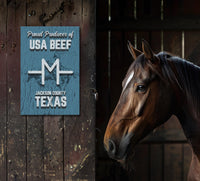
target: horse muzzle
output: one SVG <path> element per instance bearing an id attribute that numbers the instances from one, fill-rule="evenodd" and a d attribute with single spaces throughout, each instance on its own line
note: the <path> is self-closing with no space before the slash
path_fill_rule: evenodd
<path id="1" fill-rule="evenodd" d="M 135 134 L 129 133 L 127 134 L 126 135 L 122 137 L 120 141 L 118 141 L 114 139 L 112 139 L 104 140 L 104 146 L 110 158 L 117 160 L 125 160 L 130 147 L 131 144 L 132 146 L 131 140 L 133 139 L 134 135 Z"/>

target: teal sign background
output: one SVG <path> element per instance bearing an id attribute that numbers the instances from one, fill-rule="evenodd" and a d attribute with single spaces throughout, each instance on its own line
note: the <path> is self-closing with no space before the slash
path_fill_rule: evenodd
<path id="1" fill-rule="evenodd" d="M 79 81 L 80 75 L 79 60 L 80 50 L 79 27 L 21 27 L 21 115 L 79 115 L 80 104 Z"/>

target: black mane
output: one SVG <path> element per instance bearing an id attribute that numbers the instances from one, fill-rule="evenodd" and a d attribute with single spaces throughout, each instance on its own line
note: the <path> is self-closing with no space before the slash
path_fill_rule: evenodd
<path id="1" fill-rule="evenodd" d="M 162 76 L 163 74 L 164 78 L 169 80 L 171 84 L 178 84 L 178 86 L 185 97 L 182 98 L 186 100 L 186 104 L 188 104 L 195 113 L 195 114 L 198 118 L 200 115 L 200 67 L 199 67 L 194 64 L 179 57 L 173 56 L 169 54 L 164 52 L 160 52 L 160 53 L 156 55 L 160 58 L 161 62 L 162 72 Z"/>

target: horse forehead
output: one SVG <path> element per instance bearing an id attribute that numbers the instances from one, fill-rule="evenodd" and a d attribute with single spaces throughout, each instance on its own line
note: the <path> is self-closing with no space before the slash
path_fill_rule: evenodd
<path id="1" fill-rule="evenodd" d="M 132 79 L 134 75 L 135 72 L 132 70 L 128 75 L 126 79 L 124 89 L 126 88 L 129 83 Z"/>
<path id="2" fill-rule="evenodd" d="M 145 68 L 143 69 L 139 72 L 137 73 L 139 73 L 138 77 L 141 79 L 145 79 L 149 78 L 151 73 L 149 68 Z"/>

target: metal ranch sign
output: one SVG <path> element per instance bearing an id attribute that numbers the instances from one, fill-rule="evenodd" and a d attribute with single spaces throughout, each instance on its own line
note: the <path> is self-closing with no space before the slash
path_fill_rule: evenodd
<path id="1" fill-rule="evenodd" d="M 79 27 L 21 27 L 21 115 L 79 115 L 80 104 L 79 97 L 79 58 L 80 52 L 79 43 Z"/>

